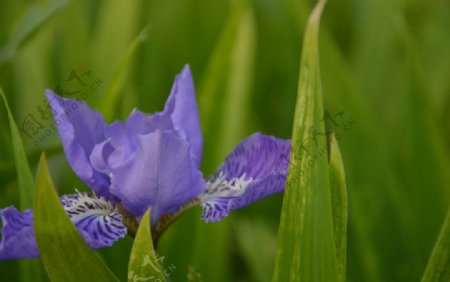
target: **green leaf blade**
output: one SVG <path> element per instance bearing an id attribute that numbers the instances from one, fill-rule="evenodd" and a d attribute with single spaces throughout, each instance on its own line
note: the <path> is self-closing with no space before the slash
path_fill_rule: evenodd
<path id="1" fill-rule="evenodd" d="M 42 155 L 39 164 L 36 182 L 36 192 L 34 214 L 36 239 L 43 263 L 51 281 L 119 281 L 96 252 L 90 249 L 66 214 L 60 203 L 50 176 L 46 162 L 45 155 Z"/>
<path id="2" fill-rule="evenodd" d="M 227 21 L 213 52 L 199 88 L 199 103 L 202 126 L 204 130 L 204 158 L 202 162 L 202 170 L 207 175 L 215 171 L 225 157 L 240 140 L 247 135 L 248 125 L 244 121 L 248 120 L 248 107 L 251 97 L 251 87 L 253 80 L 255 62 L 254 53 L 256 42 L 256 26 L 254 12 L 251 1 L 246 0 L 233 2 Z M 192 262 L 193 266 L 201 271 L 204 281 L 230 281 L 232 275 L 230 246 L 232 233 L 230 231 L 231 227 L 228 220 L 224 219 L 220 224 L 207 224 L 198 220 L 197 236 L 194 247 Z"/>
<path id="3" fill-rule="evenodd" d="M 290 164 L 279 229 L 273 281 L 338 281 L 338 275 L 335 246 L 333 232 L 333 223 L 329 182 L 328 152 L 323 115 L 323 107 L 320 77 L 318 49 L 318 35 L 320 16 L 324 6 L 324 1 L 320 1 L 316 6 L 309 19 L 304 38 L 304 43 L 300 71 L 298 95 L 294 123 Z M 311 129 L 318 133 L 311 137 Z"/>
<path id="4" fill-rule="evenodd" d="M 450 281 L 450 208 L 439 236 L 435 245 L 424 274 L 423 273 L 422 282 Z"/>
<path id="5" fill-rule="evenodd" d="M 19 130 L 16 124 L 5 95 L 1 87 L 0 88 L 0 95 L 2 96 L 8 116 L 12 141 L 15 166 L 17 175 L 17 179 L 19 191 L 19 199 L 20 209 L 24 210 L 32 207 L 33 203 L 34 186 L 34 182 L 31 170 L 30 169 L 23 143 Z M 35 281 L 41 281 L 44 277 L 44 271 L 42 270 L 42 266 L 39 261 L 33 260 L 23 260 L 19 262 L 20 272 L 20 277 L 21 281 L 29 281 L 31 277 Z"/>
<path id="6" fill-rule="evenodd" d="M 102 112 L 106 120 L 112 120 L 116 109 L 119 103 L 126 81 L 132 65 L 133 60 L 135 57 L 139 48 L 142 44 L 147 38 L 149 30 L 149 27 L 147 26 L 139 33 L 133 41 L 128 48 L 126 53 L 117 67 L 109 84 L 99 104 L 101 112 Z"/>
<path id="7" fill-rule="evenodd" d="M 163 270 L 154 249 L 151 235 L 150 220 L 150 210 L 147 211 L 142 218 L 136 235 L 131 254 L 129 264 L 129 268 L 128 281 L 145 281 L 153 279 L 156 281 L 165 281 Z"/>
<path id="8" fill-rule="evenodd" d="M 330 177 L 330 187 L 332 207 L 333 222 L 334 236 L 336 249 L 336 253 L 339 281 L 346 281 L 346 260 L 347 238 L 347 223 L 348 219 L 347 192 L 344 167 L 339 147 L 335 135 L 332 134 L 330 144 L 330 171 L 329 169 Z"/>
<path id="9" fill-rule="evenodd" d="M 17 50 L 49 21 L 56 13 L 67 5 L 71 1 L 65 0 L 57 0 L 42 9 L 36 6 L 29 8 L 24 18 L 22 19 L 21 24 L 14 34 L 4 46 L 0 50 L 0 64 L 7 60 L 11 59 L 14 55 Z"/>
<path id="10" fill-rule="evenodd" d="M 17 174 L 17 178 L 19 190 L 20 200 L 20 208 L 23 210 L 32 207 L 33 203 L 33 191 L 34 183 L 32 174 L 27 160 L 25 151 L 19 130 L 16 124 L 3 90 L 0 87 L 0 95 L 2 96 L 7 112 L 9 120 L 11 133 L 14 156 L 15 165 Z"/>

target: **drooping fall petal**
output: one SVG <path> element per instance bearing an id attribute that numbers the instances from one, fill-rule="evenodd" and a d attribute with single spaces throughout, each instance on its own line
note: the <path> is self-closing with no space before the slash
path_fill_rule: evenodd
<path id="1" fill-rule="evenodd" d="M 202 217 L 206 221 L 219 221 L 222 217 L 227 216 L 230 211 L 241 208 L 269 195 L 280 192 L 284 190 L 289 165 L 290 149 L 290 141 L 260 134 L 254 134 L 241 142 L 231 153 L 225 160 L 219 169 L 207 182 L 207 187 L 204 193 L 200 197 L 203 213 Z"/>
<path id="2" fill-rule="evenodd" d="M 115 209 L 112 203 L 103 198 L 95 196 L 91 196 L 85 193 L 79 193 L 61 197 L 60 201 L 71 220 L 91 248 L 100 248 L 112 246 L 113 243 L 127 234 L 127 228 L 123 225 L 121 216 Z M 0 247 L 0 260 L 12 259 L 35 258 L 40 256 L 35 237 L 34 228 L 33 214 L 31 210 L 27 210 L 23 212 L 18 211 L 15 207 L 11 206 L 0 210 L 0 218 L 2 223 Z"/>

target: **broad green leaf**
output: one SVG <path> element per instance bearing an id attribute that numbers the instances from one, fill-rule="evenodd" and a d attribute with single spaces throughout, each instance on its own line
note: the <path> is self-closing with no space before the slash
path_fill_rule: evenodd
<path id="1" fill-rule="evenodd" d="M 347 232 L 347 221 L 348 217 L 347 196 L 346 184 L 344 167 L 338 143 L 334 134 L 332 134 L 330 142 L 330 163 L 329 172 L 330 188 L 332 207 L 333 224 L 337 263 L 339 277 L 338 281 L 346 281 L 346 266 Z"/>
<path id="2" fill-rule="evenodd" d="M 292 139 L 292 147 L 289 171 L 284 198 L 278 235 L 273 281 L 339 281 L 335 246 L 329 177 L 328 154 L 325 126 L 323 122 L 323 106 L 319 65 L 318 36 L 320 18 L 325 2 L 319 1 L 310 16 L 306 28 L 303 44 L 302 60 L 300 66 L 299 88 L 296 107 Z"/>
<path id="3" fill-rule="evenodd" d="M 327 62 L 321 65 L 322 85 L 326 90 L 325 108 L 344 111 L 346 119 L 338 120 L 340 124 L 336 130 L 336 135 L 341 134 L 340 145 L 342 151 L 346 152 L 347 165 L 346 170 L 348 175 L 357 176 L 358 180 L 353 181 L 353 185 L 347 184 L 349 200 L 349 210 L 354 211 L 349 217 L 348 224 L 352 226 L 351 230 L 352 244 L 348 246 L 349 265 L 352 269 L 351 274 L 348 279 L 358 281 L 369 281 L 373 282 L 387 280 L 382 274 L 381 260 L 386 260 L 379 256 L 381 248 L 375 244 L 375 240 L 386 242 L 386 238 L 381 238 L 373 230 L 382 230 L 384 225 L 390 230 L 405 223 L 399 222 L 387 227 L 384 214 L 388 214 L 391 210 L 378 209 L 392 196 L 389 192 L 394 190 L 392 179 L 394 172 L 388 162 L 387 156 L 380 151 L 379 137 L 384 135 L 377 132 L 379 126 L 375 123 L 379 120 L 372 113 L 370 107 L 360 89 L 351 65 L 339 44 L 337 39 L 325 27 L 321 32 L 321 62 Z M 305 13 L 307 3 L 299 1 L 290 1 L 291 18 L 297 21 L 297 28 L 300 33 L 304 28 L 304 17 L 297 15 Z M 356 122 L 356 126 L 352 126 L 349 131 L 343 126 L 350 120 Z M 328 15 L 332 14 L 332 3 L 328 2 L 327 7 Z M 383 225 L 375 227 L 374 220 L 379 218 Z M 362 163 L 371 163 L 372 170 L 360 165 Z M 383 212 L 383 215 L 368 217 L 366 213 L 375 214 Z M 378 193 L 382 181 L 385 193 Z M 334 3 L 340 7 L 343 3 Z M 367 200 L 371 201 L 369 206 Z M 398 242 L 394 242 L 397 247 Z"/>
<path id="4" fill-rule="evenodd" d="M 35 5 L 28 10 L 18 29 L 14 33 L 10 40 L 0 49 L 0 63 L 11 58 L 19 47 L 27 40 L 40 28 L 46 23 L 50 20 L 53 15 L 67 4 L 70 2 L 67 0 L 56 0 L 51 3 L 42 7 Z"/>
<path id="5" fill-rule="evenodd" d="M 34 211 L 35 229 L 36 238 L 43 264 L 51 281 L 118 281 L 99 255 L 88 246 L 66 214 L 60 203 L 48 170 L 45 156 L 43 153 L 39 163 L 36 180 L 36 191 Z"/>
<path id="6" fill-rule="evenodd" d="M 441 282 L 450 281 L 450 208 L 446 217 L 446 218 L 439 236 L 437 240 L 425 271 L 422 278 L 422 282 Z"/>
<path id="7" fill-rule="evenodd" d="M 8 103 L 2 88 L 0 86 L 0 95 L 2 96 L 8 115 L 10 126 L 14 156 L 19 192 L 19 197 L 20 209 L 24 210 L 33 206 L 33 191 L 34 183 L 31 171 L 27 160 L 25 151 L 21 137 Z M 42 277 L 42 267 L 39 261 L 29 260 L 23 260 L 19 262 L 20 268 L 21 281 L 28 281 L 32 278 L 36 281 L 40 281 Z"/>
<path id="8" fill-rule="evenodd" d="M 164 257 L 158 257 L 158 256 L 154 249 L 151 235 L 150 220 L 150 210 L 147 210 L 141 220 L 132 249 L 128 269 L 128 281 L 132 282 L 135 281 L 165 281 L 164 270 L 161 266 L 160 261 L 164 259 Z"/>
<path id="9" fill-rule="evenodd" d="M 128 78 L 127 74 L 129 73 L 132 62 L 137 53 L 138 47 L 146 40 L 149 28 L 145 27 L 137 36 L 133 41 L 129 47 L 125 55 L 116 69 L 110 82 L 103 96 L 99 102 L 100 109 L 104 116 L 106 120 L 110 120 L 114 118 L 114 114 L 117 108 L 121 93 L 124 93 L 123 88 L 125 84 L 126 79 Z"/>

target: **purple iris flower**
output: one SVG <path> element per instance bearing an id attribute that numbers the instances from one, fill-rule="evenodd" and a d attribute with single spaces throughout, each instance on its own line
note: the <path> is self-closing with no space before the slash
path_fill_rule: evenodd
<path id="1" fill-rule="evenodd" d="M 159 226 L 163 219 L 174 218 L 188 206 L 201 205 L 203 209 L 202 218 L 207 222 L 220 220 L 232 210 L 241 208 L 259 199 L 284 190 L 290 156 L 290 141 L 260 134 L 255 134 L 243 140 L 231 153 L 213 176 L 205 180 L 199 169 L 202 157 L 203 142 L 193 80 L 188 65 L 176 78 L 169 97 L 162 112 L 147 116 L 135 108 L 125 122 L 106 123 L 101 114 L 89 108 L 86 103 L 61 97 L 47 89 L 46 93 L 63 146 L 65 155 L 72 169 L 78 176 L 95 193 L 80 193 L 62 196 L 60 200 L 66 212 L 88 244 L 93 248 L 108 247 L 131 231 L 126 219 L 131 218 L 138 222 L 145 211 L 151 208 L 151 226 L 164 230 L 167 226 Z M 14 259 L 40 257 L 33 230 L 33 215 L 31 209 L 20 213 L 14 206 L 0 210 L 0 217 L 3 224 L 1 232 L 0 259 Z"/>

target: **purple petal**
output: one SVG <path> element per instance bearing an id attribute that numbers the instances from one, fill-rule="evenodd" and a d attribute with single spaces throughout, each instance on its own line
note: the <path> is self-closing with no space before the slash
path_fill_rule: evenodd
<path id="1" fill-rule="evenodd" d="M 115 162 L 109 161 L 111 168 L 111 193 L 115 195 L 132 215 L 139 217 L 150 207 L 151 209 L 152 223 L 156 222 L 159 217 L 165 214 L 175 212 L 185 203 L 198 195 L 204 188 L 204 182 L 201 174 L 191 161 L 190 144 L 172 132 L 158 130 L 147 135 L 138 135 L 138 148 L 127 161 L 117 161 L 118 165 L 114 165 Z"/>
<path id="2" fill-rule="evenodd" d="M 164 111 L 153 115 L 146 115 L 135 109 L 130 115 L 125 125 L 129 133 L 144 135 L 151 133 L 157 130 L 165 131 L 168 130 L 173 130 L 183 139 L 191 145 L 190 151 L 192 160 L 195 166 L 199 168 L 202 156 L 202 150 L 203 142 L 198 110 L 196 101 L 194 84 L 189 66 L 186 65 L 180 74 L 176 77 L 169 97 L 165 105 Z"/>
<path id="3" fill-rule="evenodd" d="M 111 166 L 117 166 L 126 161 L 130 157 L 131 157 L 138 146 L 138 138 L 136 134 L 130 132 L 127 126 L 118 121 L 117 121 L 112 124 L 105 127 L 105 135 L 107 139 L 100 143 L 95 145 L 90 156 L 90 162 L 95 170 L 109 176 L 111 173 Z"/>
<path id="4" fill-rule="evenodd" d="M 90 109 L 86 103 L 60 97 L 50 90 L 46 90 L 46 95 L 52 110 L 54 118 L 62 143 L 66 157 L 73 170 L 80 178 L 83 181 L 99 195 L 109 197 L 109 180 L 107 176 L 94 170 L 90 162 L 89 158 L 95 145 L 104 141 L 105 139 L 104 129 L 106 125 L 100 113 Z"/>
<path id="5" fill-rule="evenodd" d="M 194 161 L 199 167 L 200 165 L 202 155 L 203 143 L 202 134 L 200 125 L 199 116 L 196 100 L 194 84 L 189 66 L 187 64 L 180 74 L 176 78 L 164 111 L 170 113 L 174 128 L 181 136 L 191 144 L 191 152 Z"/>
<path id="6" fill-rule="evenodd" d="M 127 231 L 126 227 L 122 223 L 121 216 L 115 209 L 111 203 L 102 198 L 85 194 L 75 194 L 61 197 L 61 202 L 66 212 L 80 233 L 91 248 L 98 248 L 109 247 L 116 241 L 126 235 Z M 1 231 L 0 254 L 0 260 L 11 259 L 36 258 L 40 256 L 35 237 L 32 210 L 27 210 L 21 213 L 13 206 L 0 210 L 0 215 L 3 226 Z"/>
<path id="7" fill-rule="evenodd" d="M 207 188 L 200 198 L 203 209 L 203 219 L 208 222 L 211 221 L 218 221 L 232 210 L 240 208 L 250 204 L 264 197 L 284 190 L 288 170 L 290 153 L 290 140 L 284 140 L 269 136 L 258 134 L 254 134 L 241 142 L 231 153 L 216 173 L 207 183 Z"/>
<path id="8" fill-rule="evenodd" d="M 111 174 L 110 173 L 110 170 L 108 160 L 111 155 L 114 151 L 115 149 L 111 144 L 109 139 L 105 141 L 94 146 L 93 150 L 90 157 L 90 161 L 93 167 L 96 171 L 101 172 L 107 175 Z"/>
<path id="9" fill-rule="evenodd" d="M 33 221 L 33 216 L 31 210 L 28 210 L 22 213 L 18 211 L 15 207 L 11 206 L 0 210 L 0 217 L 3 225 L 1 233 L 0 252 L 0 260 L 10 259 L 31 258 L 39 257 L 39 253 L 34 236 Z"/>
<path id="10" fill-rule="evenodd" d="M 128 149 L 129 153 L 132 153 L 136 149 L 138 144 L 137 139 L 137 134 L 133 132 L 128 128 L 126 124 L 125 125 L 118 121 L 115 121 L 114 123 L 105 127 L 105 134 L 106 138 L 110 140 L 111 145 L 115 147 L 123 147 Z"/>

